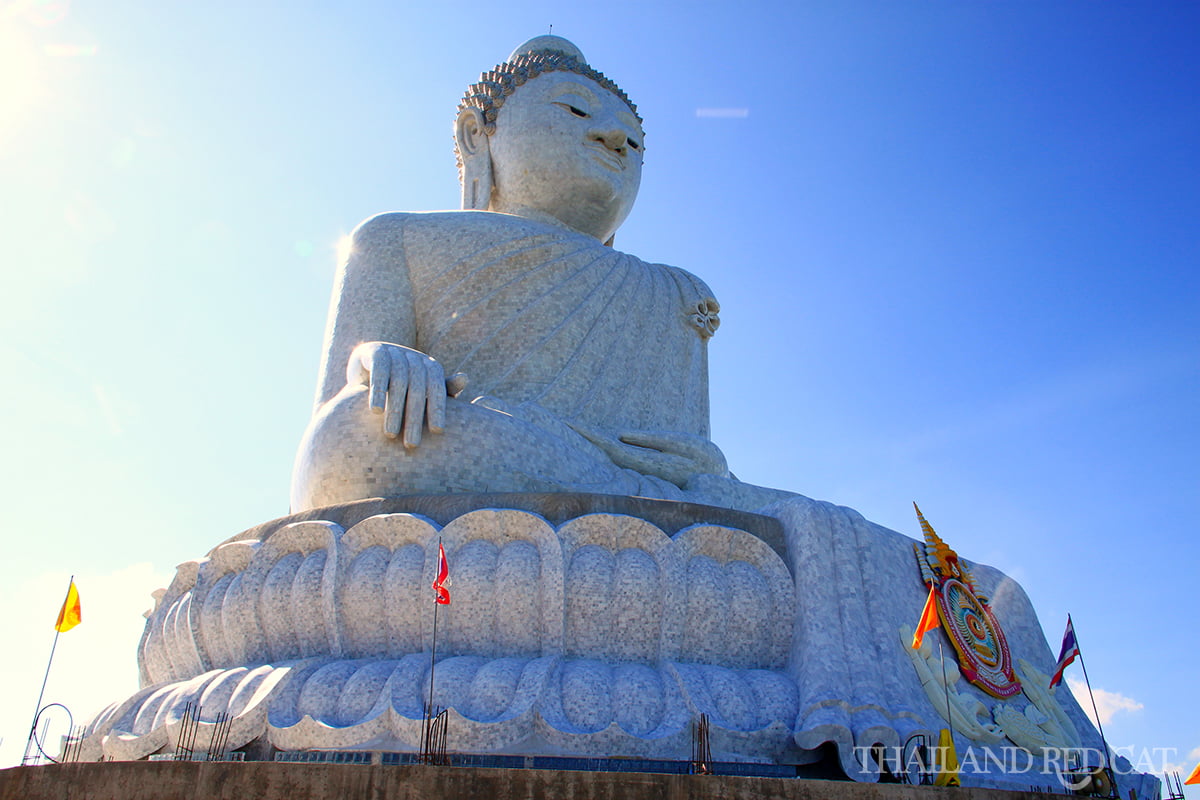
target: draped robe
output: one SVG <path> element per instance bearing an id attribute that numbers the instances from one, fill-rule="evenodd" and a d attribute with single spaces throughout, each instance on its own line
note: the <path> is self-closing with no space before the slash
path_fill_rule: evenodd
<path id="1" fill-rule="evenodd" d="M 480 212 L 381 215 L 360 226 L 337 285 L 327 335 L 318 411 L 300 448 L 293 480 L 293 510 L 374 496 L 453 491 L 586 491 L 682 499 L 680 487 L 660 477 L 617 466 L 594 442 L 618 443 L 623 433 L 646 432 L 671 440 L 709 442 L 706 342 L 718 326 L 717 303 L 704 282 L 681 269 L 642 261 L 569 230 L 514 216 Z M 445 433 L 428 435 L 411 451 L 383 435 L 380 418 L 365 411 L 364 386 L 346 386 L 342 375 L 352 349 L 363 341 L 383 341 L 410 347 L 438 359 L 447 373 L 464 372 L 470 381 L 462 400 L 449 400 Z"/>
<path id="2" fill-rule="evenodd" d="M 694 320 L 700 306 L 715 303 L 706 284 L 683 270 L 643 261 L 599 244 L 592 238 L 513 217 L 478 214 L 454 215 L 467 221 L 452 254 L 439 249 L 439 217 L 418 217 L 409 224 L 407 251 L 417 325 L 416 349 L 436 357 L 449 372 L 463 371 L 471 378 L 470 394 L 497 397 L 511 404 L 534 403 L 565 421 L 610 428 L 683 432 L 708 437 L 708 402 L 705 342 L 708 332 Z"/>

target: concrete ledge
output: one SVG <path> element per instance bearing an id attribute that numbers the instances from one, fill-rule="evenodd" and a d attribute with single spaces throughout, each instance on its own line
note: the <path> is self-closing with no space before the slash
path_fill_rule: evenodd
<path id="1" fill-rule="evenodd" d="M 277 530 L 291 523 L 312 520 L 330 521 L 347 528 L 371 516 L 390 513 L 411 513 L 424 516 L 443 526 L 458 516 L 482 508 L 509 508 L 539 514 L 554 526 L 589 513 L 625 514 L 647 520 L 672 536 L 682 528 L 699 523 L 715 524 L 744 530 L 765 541 L 786 560 L 783 530 L 780 521 L 762 515 L 696 503 L 623 496 L 581 493 L 492 493 L 474 494 L 413 495 L 388 498 L 372 498 L 349 503 L 312 509 L 265 522 L 230 538 L 226 542 L 250 539 L 266 539 Z"/>
<path id="2" fill-rule="evenodd" d="M 702 797 L 719 800 L 1062 800 L 1063 794 L 973 788 L 939 789 L 904 785 L 742 777 L 414 766 L 295 764 L 269 762 L 101 762 L 0 769 L 0 800 L 307 800 L 689 800 Z"/>

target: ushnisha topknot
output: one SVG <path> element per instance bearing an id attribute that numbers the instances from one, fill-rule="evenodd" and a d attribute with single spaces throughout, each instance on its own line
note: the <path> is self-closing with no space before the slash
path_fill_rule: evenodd
<path id="1" fill-rule="evenodd" d="M 621 99 L 641 122 L 636 106 L 614 82 L 585 62 L 581 53 L 570 41 L 554 36 L 540 36 L 517 48 L 507 61 L 482 74 L 479 82 L 470 86 L 458 108 L 459 112 L 468 107 L 478 108 L 483 114 L 487 135 L 494 133 L 497 114 L 507 97 L 527 81 L 545 73 L 557 71 L 571 72 L 589 78 Z"/>

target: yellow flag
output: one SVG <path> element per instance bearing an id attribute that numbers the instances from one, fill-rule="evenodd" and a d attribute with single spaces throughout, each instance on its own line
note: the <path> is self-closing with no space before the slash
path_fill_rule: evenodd
<path id="1" fill-rule="evenodd" d="M 935 781 L 935 785 L 940 787 L 953 786 L 961 786 L 958 775 L 959 768 L 953 739 L 948 729 L 941 729 L 939 736 L 938 753 L 938 774 Z"/>
<path id="2" fill-rule="evenodd" d="M 916 650 L 920 648 L 925 633 L 939 626 L 939 621 L 936 606 L 936 582 L 931 582 L 929 594 L 912 641 L 912 649 Z"/>
<path id="3" fill-rule="evenodd" d="M 81 623 L 81 605 L 78 591 L 72 579 L 70 583 L 67 595 L 56 621 L 55 627 L 58 632 L 66 632 Z"/>
<path id="4" fill-rule="evenodd" d="M 1194 769 L 1185 782 L 1185 785 L 1191 785 L 1200 784 L 1200 764 L 1197 764 L 1196 768 Z"/>

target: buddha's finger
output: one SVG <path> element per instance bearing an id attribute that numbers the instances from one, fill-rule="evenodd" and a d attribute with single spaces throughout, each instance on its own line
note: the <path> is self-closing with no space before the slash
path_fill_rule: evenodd
<path id="1" fill-rule="evenodd" d="M 431 358 L 427 360 L 428 376 L 426 414 L 430 431 L 440 433 L 444 429 L 446 410 L 446 400 L 447 394 L 445 390 L 446 382 L 443 369 L 437 361 Z"/>
<path id="2" fill-rule="evenodd" d="M 409 375 L 408 365 L 404 359 L 400 358 L 390 363 L 391 379 L 387 385 L 386 406 L 384 429 L 386 435 L 393 438 L 400 435 L 406 406 L 406 391 L 408 387 Z"/>
<path id="3" fill-rule="evenodd" d="M 403 443 L 406 448 L 412 448 L 420 445 L 425 418 L 428 383 L 426 372 L 422 365 L 416 364 L 408 367 L 407 395 L 404 403 Z"/>
<path id="4" fill-rule="evenodd" d="M 391 380 L 391 360 L 386 348 L 376 347 L 371 356 L 371 360 L 369 380 L 369 407 L 377 413 L 384 412 L 387 398 L 387 390 Z"/>
<path id="5" fill-rule="evenodd" d="M 619 439 L 624 443 L 674 455 L 693 462 L 693 467 L 708 471 L 720 472 L 725 470 L 724 456 L 715 445 L 703 438 L 679 434 L 661 433 L 650 431 L 629 431 L 621 434 Z"/>
<path id="6" fill-rule="evenodd" d="M 365 352 L 357 347 L 351 354 L 346 366 L 346 382 L 348 386 L 369 386 L 370 382 L 371 373 L 365 360 Z"/>
<path id="7" fill-rule="evenodd" d="M 691 474 L 690 462 L 682 457 L 647 448 L 640 448 L 628 461 L 627 466 L 643 474 L 653 475 L 679 485 Z"/>
<path id="8" fill-rule="evenodd" d="M 664 452 L 678 452 L 682 450 L 678 437 L 672 437 L 647 431 L 632 431 L 620 433 L 619 440 L 626 444 Z"/>

